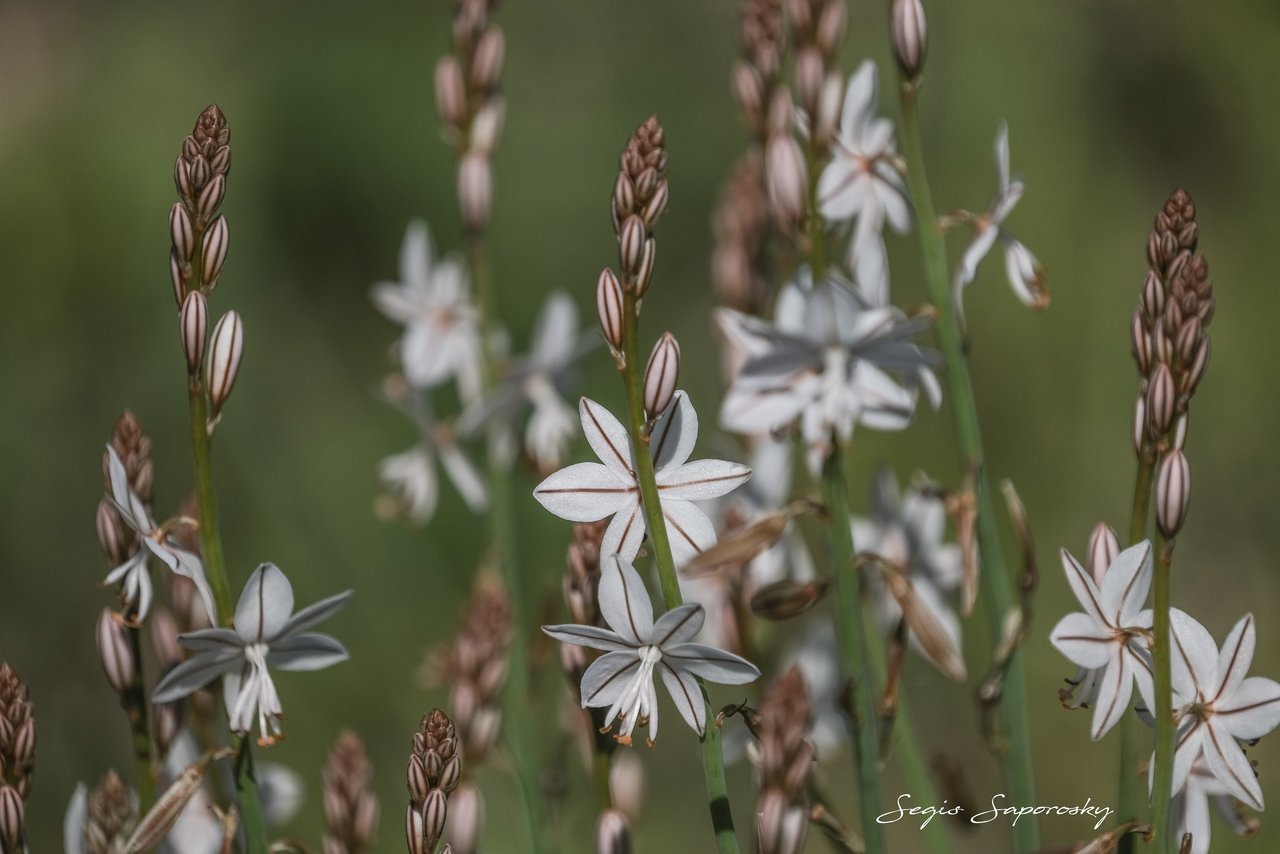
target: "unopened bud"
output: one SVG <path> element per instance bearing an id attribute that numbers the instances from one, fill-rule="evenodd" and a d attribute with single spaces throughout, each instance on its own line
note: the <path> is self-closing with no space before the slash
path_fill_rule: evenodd
<path id="1" fill-rule="evenodd" d="M 194 249 L 194 229 L 189 215 L 184 205 L 177 201 L 171 209 L 169 217 L 169 226 L 171 241 L 174 249 L 180 258 L 189 259 Z"/>
<path id="2" fill-rule="evenodd" d="M 802 614 L 823 598 L 830 586 L 823 582 L 813 581 L 804 583 L 788 579 L 785 579 L 759 588 L 751 598 L 750 607 L 754 614 L 768 620 L 784 620 L 793 618 Z"/>
<path id="3" fill-rule="evenodd" d="M 459 126 L 465 118 L 466 106 L 466 91 L 461 69 L 456 58 L 450 54 L 440 59 L 436 66 L 434 79 L 436 103 L 440 116 L 445 123 L 454 127 Z"/>
<path id="4" fill-rule="evenodd" d="M 216 174 L 228 175 L 231 161 L 231 154 L 229 146 L 224 144 L 217 148 L 209 160 L 209 164 L 212 171 Z"/>
<path id="5" fill-rule="evenodd" d="M 623 221 L 619 235 L 619 253 L 620 265 L 624 280 L 634 284 L 637 275 L 642 267 L 645 242 L 648 236 L 647 228 L 641 218 L 635 215 L 630 215 Z"/>
<path id="6" fill-rule="evenodd" d="M 425 849 L 433 852 L 436 844 L 444 833 L 448 810 L 448 798 L 441 789 L 435 788 L 429 791 L 422 808 L 423 830 L 426 842 Z"/>
<path id="7" fill-rule="evenodd" d="M 788 133 L 771 135 L 766 145 L 766 173 L 768 194 L 772 210 L 782 224 L 793 227 L 801 221 L 806 209 L 807 175 L 803 154 L 796 140 Z"/>
<path id="8" fill-rule="evenodd" d="M 1167 364 L 1162 362 L 1155 369 L 1148 384 L 1146 399 L 1150 434 L 1153 439 L 1160 437 L 1167 433 L 1172 423 L 1177 396 L 1172 373 Z"/>
<path id="9" fill-rule="evenodd" d="M 669 183 L 664 179 L 659 179 L 654 186 L 649 196 L 649 200 L 641 212 L 641 217 L 651 231 L 655 225 L 658 219 L 664 211 L 669 197 Z"/>
<path id="10" fill-rule="evenodd" d="M 208 319 L 207 300 L 200 290 L 192 290 L 184 299 L 180 314 L 180 329 L 183 348 L 189 375 L 197 376 L 203 362 L 207 337 L 207 327 Z"/>
<path id="11" fill-rule="evenodd" d="M 745 116 L 754 125 L 760 122 L 764 108 L 764 88 L 759 74 L 756 69 L 746 62 L 738 62 L 733 69 L 731 77 L 731 88 L 734 96 Z"/>
<path id="12" fill-rule="evenodd" d="M 618 809 L 610 808 L 601 813 L 597 826 L 597 835 L 596 850 L 597 854 L 631 854 L 632 849 L 631 844 L 629 824 L 625 815 Z"/>
<path id="13" fill-rule="evenodd" d="M 228 399 L 238 375 L 243 351 L 244 334 L 242 320 L 236 311 L 228 311 L 219 320 L 213 331 L 209 346 L 207 380 L 209 401 L 215 415 Z"/>
<path id="14" fill-rule="evenodd" d="M 1188 363 L 1192 361 L 1197 350 L 1203 333 L 1203 327 L 1202 322 L 1198 316 L 1192 316 L 1183 323 L 1176 336 L 1174 343 L 1175 352 L 1179 360 L 1184 363 Z"/>
<path id="15" fill-rule="evenodd" d="M 653 349 L 644 376 L 643 391 L 644 407 L 650 418 L 654 418 L 666 409 L 673 397 L 678 383 L 680 362 L 680 349 L 677 340 L 670 332 L 665 332 Z"/>
<path id="16" fill-rule="evenodd" d="M 207 222 L 216 211 L 222 202 L 225 192 L 226 178 L 222 175 L 216 175 L 204 186 L 196 200 L 195 212 L 198 222 Z"/>
<path id="17" fill-rule="evenodd" d="M 1161 317 L 1164 311 L 1166 293 L 1163 284 L 1154 271 L 1149 271 L 1144 281 L 1142 293 L 1142 310 L 1150 321 L 1154 321 Z"/>
<path id="18" fill-rule="evenodd" d="M 795 92 L 800 105 L 811 117 L 814 113 L 819 94 L 825 75 L 824 61 L 820 53 L 812 47 L 801 48 L 796 55 L 794 64 Z"/>
<path id="19" fill-rule="evenodd" d="M 505 101 L 500 97 L 495 96 L 489 99 L 473 118 L 469 136 L 469 149 L 476 152 L 491 155 L 498 145 L 505 119 Z"/>
<path id="20" fill-rule="evenodd" d="M 1201 379 L 1208 364 L 1210 353 L 1210 340 L 1209 336 L 1203 336 L 1191 362 L 1190 366 L 1182 376 L 1181 386 L 1180 390 L 1182 394 L 1189 395 L 1193 393 Z"/>
<path id="21" fill-rule="evenodd" d="M 444 762 L 437 777 L 437 786 L 447 794 L 451 793 L 457 788 L 461 774 L 461 755 L 455 752 L 448 760 Z"/>
<path id="22" fill-rule="evenodd" d="M 1096 582 L 1101 583 L 1104 574 L 1118 555 L 1120 548 L 1117 534 L 1110 526 L 1103 522 L 1099 522 L 1092 531 L 1089 538 L 1087 567 Z"/>
<path id="23" fill-rule="evenodd" d="M 111 609 L 107 608 L 102 611 L 97 623 L 96 640 L 102 667 L 110 685 L 118 694 L 123 695 L 131 688 L 136 672 L 135 661 L 131 646 L 119 619 Z"/>
<path id="24" fill-rule="evenodd" d="M 170 266 L 171 282 L 176 304 L 180 307 L 186 291 L 186 279 L 189 273 L 189 266 L 187 261 L 179 258 L 176 248 L 171 248 L 170 259 Z"/>
<path id="25" fill-rule="evenodd" d="M 1149 375 L 1151 362 L 1151 343 L 1141 311 L 1134 311 L 1131 323 L 1131 350 L 1140 372 L 1143 376 Z"/>
<path id="26" fill-rule="evenodd" d="M 408 789 L 411 800 L 418 803 L 424 802 L 430 787 L 422 755 L 415 752 L 410 757 L 406 774 Z"/>
<path id="27" fill-rule="evenodd" d="M 624 300 L 621 285 L 612 271 L 606 267 L 599 276 L 596 294 L 598 316 L 604 338 L 615 350 L 622 346 Z"/>
<path id="28" fill-rule="evenodd" d="M 843 83 L 839 74 L 833 72 L 826 77 L 819 92 L 813 119 L 813 143 L 823 149 L 828 148 L 840 118 L 842 107 Z"/>
<path id="29" fill-rule="evenodd" d="M 891 12 L 891 33 L 896 58 L 900 67 L 908 79 L 915 79 L 919 74 L 924 64 L 927 47 L 927 29 L 925 13 L 922 0 L 893 0 Z"/>
<path id="30" fill-rule="evenodd" d="M 616 751 L 609 772 L 609 788 L 613 804 L 629 819 L 638 821 L 642 811 L 645 783 L 645 772 L 644 763 L 634 751 Z"/>
<path id="31" fill-rule="evenodd" d="M 188 171 L 192 187 L 198 193 L 206 186 L 212 173 L 208 160 L 204 156 L 197 153 L 192 155 L 188 163 Z"/>
<path id="32" fill-rule="evenodd" d="M 490 220 L 492 197 L 492 172 L 488 156 L 481 151 L 469 151 L 460 160 L 458 175 L 458 196 L 460 210 L 464 226 L 472 231 L 484 231 Z"/>
<path id="33" fill-rule="evenodd" d="M 1157 522 L 1162 534 L 1170 539 L 1177 535 L 1184 523 L 1189 502 L 1190 484 L 1189 464 L 1182 450 L 1174 449 L 1164 456 L 1157 473 L 1156 492 L 1156 508 Z"/>
<path id="34" fill-rule="evenodd" d="M 656 259 L 656 239 L 651 236 L 645 242 L 640 267 L 635 276 L 635 282 L 637 297 L 643 297 L 651 281 Z"/>
<path id="35" fill-rule="evenodd" d="M 185 199 L 191 199 L 195 191 L 191 181 L 189 167 L 185 158 L 180 154 L 176 160 L 174 170 L 174 176 L 175 186 L 179 194 Z"/>
<path id="36" fill-rule="evenodd" d="M 104 498 L 99 503 L 96 516 L 96 524 L 99 542 L 105 556 L 115 565 L 121 564 L 127 559 L 129 540 L 123 523 L 111 504 Z"/>
<path id="37" fill-rule="evenodd" d="M 23 799 L 16 789 L 8 785 L 0 785 L 0 842 L 4 843 L 4 850 L 18 852 L 24 851 L 24 839 L 25 809 Z"/>
<path id="38" fill-rule="evenodd" d="M 471 80 L 476 88 L 485 91 L 493 89 L 497 84 L 503 68 L 505 56 L 505 40 L 502 30 L 497 27 L 491 27 L 480 36 L 474 50 L 471 68 Z"/>
<path id="39" fill-rule="evenodd" d="M 1136 401 L 1132 429 L 1132 439 L 1135 452 L 1141 454 L 1146 434 L 1146 399 L 1144 395 L 1138 394 Z"/>
<path id="40" fill-rule="evenodd" d="M 405 824 L 406 843 L 409 854 L 422 854 L 429 851 L 425 843 L 424 832 L 424 824 L 422 812 L 411 803 L 407 808 Z"/>
<path id="41" fill-rule="evenodd" d="M 1176 419 L 1173 429 L 1171 447 L 1180 450 L 1184 449 L 1188 427 L 1188 414 L 1185 412 Z"/>
<path id="42" fill-rule="evenodd" d="M 834 56 L 837 51 L 845 33 L 847 22 L 847 3 L 843 0 L 827 0 L 819 12 L 815 32 L 815 39 L 820 48 L 829 56 Z"/>
<path id="43" fill-rule="evenodd" d="M 474 785 L 469 783 L 459 787 L 451 796 L 447 833 L 450 841 L 461 854 L 474 854 L 478 849 L 479 834 L 484 816 L 484 805 L 479 789 Z"/>
<path id="44" fill-rule="evenodd" d="M 209 227 L 203 236 L 201 249 L 202 277 L 206 286 L 210 288 L 215 286 L 224 266 L 229 245 L 229 230 L 225 216 L 219 216 Z"/>

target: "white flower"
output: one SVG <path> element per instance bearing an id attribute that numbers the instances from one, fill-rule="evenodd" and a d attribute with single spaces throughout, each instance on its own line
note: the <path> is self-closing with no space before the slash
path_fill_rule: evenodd
<path id="1" fill-rule="evenodd" d="M 832 434 L 842 442 L 850 439 L 855 423 L 883 431 L 906 428 L 914 414 L 918 389 L 922 385 L 934 406 L 940 402 L 940 387 L 928 367 L 934 360 L 908 339 L 928 326 L 927 317 L 909 318 L 892 306 L 873 307 L 833 275 L 815 286 L 806 267 L 795 282 L 788 284 L 779 295 L 774 324 L 728 309 L 719 309 L 718 321 L 731 342 L 747 354 L 723 403 L 719 419 L 727 430 L 750 434 L 783 429 L 799 418 L 801 433 L 808 447 L 810 467 L 816 471 L 832 449 Z"/>
<path id="2" fill-rule="evenodd" d="M 393 509 L 386 515 L 397 515 L 401 512 L 410 520 L 419 524 L 429 521 L 436 511 L 439 493 L 439 480 L 436 467 L 437 459 L 472 512 L 482 512 L 487 506 L 487 490 L 483 478 L 458 444 L 454 430 L 437 422 L 431 412 L 429 401 L 421 393 L 411 393 L 405 401 L 392 402 L 416 422 L 421 436 L 419 443 L 406 451 L 384 458 L 378 465 L 379 478 Z"/>
<path id="3" fill-rule="evenodd" d="M 1068 582 L 1085 611 L 1064 616 L 1050 633 L 1051 642 L 1067 658 L 1081 667 L 1098 671 L 1097 696 L 1091 731 L 1093 740 L 1099 740 L 1128 710 L 1135 680 L 1144 703 L 1150 706 L 1153 694 L 1153 679 L 1149 654 L 1140 639 L 1148 634 L 1152 625 L 1152 611 L 1143 609 L 1152 579 L 1152 557 L 1150 541 L 1144 541 L 1119 553 L 1105 573 L 1100 586 L 1070 553 L 1063 549 L 1061 555 Z"/>
<path id="4" fill-rule="evenodd" d="M 1221 816 L 1239 836 L 1247 838 L 1257 833 L 1257 822 L 1243 817 L 1230 790 L 1219 781 L 1210 770 L 1202 755 L 1192 766 L 1183 789 L 1174 796 L 1171 807 L 1172 820 L 1176 828 L 1175 838 L 1180 839 L 1187 833 L 1193 834 L 1190 854 L 1206 854 L 1210 851 L 1211 829 L 1209 807 L 1211 801 Z"/>
<path id="5" fill-rule="evenodd" d="M 706 732 L 706 704 L 696 676 L 718 683 L 736 685 L 749 683 L 760 677 L 760 671 L 746 659 L 713 647 L 689 642 L 700 630 L 705 616 L 700 605 L 684 604 L 671 609 L 655 622 L 649 594 L 631 563 L 618 554 L 602 562 L 598 594 L 600 613 L 612 630 L 582 625 L 544 626 L 543 632 L 560 641 L 605 651 L 584 673 L 581 684 L 581 706 L 608 708 L 604 723 L 610 727 L 616 718 L 622 720 L 617 737 L 622 744 L 630 744 L 634 728 L 647 719 L 649 731 L 648 741 L 651 746 L 658 732 L 658 708 L 654 676 L 659 674 L 682 717 L 700 737 Z"/>
<path id="6" fill-rule="evenodd" d="M 272 744 L 282 732 L 279 722 L 284 712 L 267 666 L 283 670 L 318 670 L 346 660 L 348 655 L 342 644 L 328 635 L 304 632 L 346 606 L 353 594 L 353 590 L 325 599 L 293 614 L 294 596 L 286 576 L 273 564 L 266 563 L 259 566 L 248 581 L 237 604 L 232 629 L 214 628 L 179 635 L 179 642 L 197 653 L 168 672 L 156 687 L 151 698 L 154 703 L 171 702 L 192 693 L 220 676 L 224 676 L 224 695 L 232 732 L 248 733 L 257 721 L 261 734 L 259 744 Z"/>
<path id="7" fill-rule="evenodd" d="M 108 574 L 105 580 L 107 584 L 121 583 L 126 603 L 135 610 L 138 623 L 146 619 L 152 598 L 152 585 L 147 566 L 150 555 L 157 558 L 176 574 L 188 578 L 196 585 L 211 622 L 215 621 L 213 599 L 199 557 L 175 544 L 164 529 L 158 526 L 145 505 L 131 488 L 125 466 L 113 446 L 107 445 L 111 503 L 122 521 L 137 534 L 142 545 L 123 563 Z"/>
<path id="8" fill-rule="evenodd" d="M 1048 303 L 1048 294 L 1042 281 L 1043 269 L 1033 254 L 1003 228 L 1003 224 L 1025 191 L 1021 180 L 1010 178 L 1008 131 L 1007 125 L 1002 121 L 999 126 L 994 147 L 998 184 L 997 194 L 987 212 L 974 218 L 975 235 L 958 264 L 955 275 L 955 300 L 958 309 L 962 309 L 962 289 L 974 280 L 978 266 L 999 239 L 1005 246 L 1006 271 L 1013 291 L 1023 303 L 1034 308 L 1045 308 Z"/>
<path id="9" fill-rule="evenodd" d="M 1179 720 L 1173 764 L 1173 794 L 1184 788 L 1196 760 L 1202 755 L 1207 768 L 1227 792 L 1255 810 L 1263 810 L 1263 795 L 1255 773 L 1237 740 L 1249 741 L 1260 738 L 1280 725 L 1280 683 L 1261 677 L 1246 677 L 1256 646 L 1256 631 L 1253 615 L 1247 615 L 1234 626 L 1220 652 L 1208 631 L 1193 618 L 1176 608 L 1170 612 L 1173 687 Z"/>
<path id="10" fill-rule="evenodd" d="M 481 338 L 478 316 L 470 301 L 465 268 L 458 259 L 448 258 L 432 263 L 430 235 L 425 223 L 415 221 L 409 225 L 400 251 L 400 282 L 380 282 L 373 287 L 371 297 L 376 307 L 388 318 L 406 327 L 400 345 L 400 357 L 407 380 L 417 388 L 431 388 L 456 377 L 465 399 L 472 399 L 481 387 L 479 350 Z"/>
<path id="11" fill-rule="evenodd" d="M 853 543 L 858 551 L 873 553 L 896 567 L 911 584 L 912 595 L 944 631 L 950 646 L 958 657 L 961 644 L 960 621 L 949 600 L 963 580 L 963 561 L 960 546 L 943 542 L 946 526 L 946 511 L 942 497 L 914 488 L 900 496 L 896 477 L 886 468 L 878 476 L 872 492 L 872 519 L 853 517 L 852 522 Z M 883 630 L 891 631 L 902 618 L 902 609 L 878 573 L 868 573 L 878 620 Z M 945 672 L 946 663 L 922 646 L 914 631 L 909 636 L 910 646 Z"/>
<path id="12" fill-rule="evenodd" d="M 605 557 L 615 554 L 630 562 L 637 554 L 647 527 L 633 463 L 633 451 L 627 430 L 614 416 L 597 403 L 584 397 L 580 402 L 581 422 L 587 441 L 602 463 L 575 463 L 551 475 L 534 490 L 534 497 L 550 512 L 572 522 L 593 522 L 613 515 L 601 542 L 600 554 Z M 687 461 L 697 441 L 698 417 L 686 394 L 681 390 L 654 424 L 647 451 L 652 457 L 661 507 L 675 563 L 680 566 L 717 541 L 714 526 L 705 513 L 691 502 L 725 495 L 750 477 L 752 471 L 744 465 L 721 460 Z"/>

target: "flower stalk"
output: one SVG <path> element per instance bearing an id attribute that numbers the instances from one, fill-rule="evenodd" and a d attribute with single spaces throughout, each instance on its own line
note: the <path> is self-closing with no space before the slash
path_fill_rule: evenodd
<path id="1" fill-rule="evenodd" d="M 126 627 L 125 631 L 136 666 L 133 679 L 124 698 L 126 713 L 131 729 L 137 773 L 137 789 L 140 814 L 147 814 L 156 800 L 156 776 L 152 756 L 152 745 L 142 668 L 141 633 L 137 628 Z"/>
<path id="2" fill-rule="evenodd" d="M 1160 533 L 1156 539 L 1156 555 L 1154 579 L 1154 623 L 1153 656 L 1156 708 L 1154 773 L 1151 793 L 1153 841 L 1157 852 L 1165 851 L 1170 834 L 1173 769 L 1174 732 L 1172 701 L 1172 660 L 1170 639 L 1171 573 L 1174 542 Z"/>
<path id="3" fill-rule="evenodd" d="M 993 637 L 1001 637 L 1006 614 L 1013 601 L 997 528 L 989 478 L 985 466 L 977 409 L 964 341 L 950 289 L 943 233 L 936 227 L 936 216 L 928 185 L 918 120 L 916 84 L 904 78 L 901 85 L 902 139 L 907 168 L 907 180 L 918 221 L 929 293 L 938 315 L 937 336 L 944 358 L 950 401 L 963 468 L 974 473 L 976 483 L 978 547 L 986 582 L 982 585 L 989 627 Z M 1006 665 L 1001 710 L 1007 747 L 1002 757 L 1010 797 L 1017 802 L 1034 803 L 1034 774 L 1031 761 L 1029 725 L 1026 712 L 1025 679 L 1020 655 L 1015 649 Z M 1012 827 L 1016 851 L 1039 849 L 1039 828 L 1033 817 Z"/>

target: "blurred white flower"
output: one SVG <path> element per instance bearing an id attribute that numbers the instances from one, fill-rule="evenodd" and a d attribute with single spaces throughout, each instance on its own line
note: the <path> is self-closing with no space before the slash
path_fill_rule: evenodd
<path id="1" fill-rule="evenodd" d="M 386 496 L 385 504 L 380 505 L 380 514 L 386 517 L 403 515 L 413 522 L 423 524 L 432 518 L 437 508 L 439 493 L 438 461 L 469 508 L 478 513 L 487 509 L 488 497 L 484 479 L 458 443 L 455 429 L 436 420 L 426 396 L 420 393 L 409 392 L 404 400 L 392 399 L 392 403 L 414 421 L 420 433 L 420 441 L 408 450 L 385 458 L 378 464 L 378 475 Z"/>

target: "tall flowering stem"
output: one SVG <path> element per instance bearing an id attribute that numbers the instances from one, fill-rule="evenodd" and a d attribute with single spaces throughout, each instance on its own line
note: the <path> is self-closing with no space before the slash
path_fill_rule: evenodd
<path id="1" fill-rule="evenodd" d="M 1171 800 L 1172 792 L 1174 736 L 1170 635 L 1170 581 L 1173 552 L 1173 543 L 1162 535 L 1156 538 L 1156 556 L 1154 578 L 1154 630 L 1153 656 L 1156 704 L 1155 761 L 1151 795 L 1153 836 L 1156 852 L 1165 850 L 1171 824 Z"/>
<path id="2" fill-rule="evenodd" d="M 937 220 L 928 184 L 918 119 L 916 83 L 903 76 L 901 89 L 902 139 L 912 202 L 918 217 L 928 290 L 938 313 L 937 336 L 945 361 L 949 394 L 963 466 L 975 476 L 977 507 L 977 542 L 985 580 L 982 586 L 990 631 L 995 639 L 1002 636 L 1006 614 L 1013 603 L 996 522 L 990 483 L 985 466 L 976 402 L 961 330 L 951 292 L 943 236 L 935 224 Z M 1034 803 L 1034 774 L 1031 761 L 1030 733 L 1026 711 L 1025 680 L 1020 653 L 1013 651 L 1004 674 L 1002 712 L 1007 748 L 1002 758 L 1011 802 Z M 1012 828 L 1016 850 L 1025 851 L 1039 849 L 1038 825 L 1032 816 L 1030 821 L 1020 821 Z"/>

